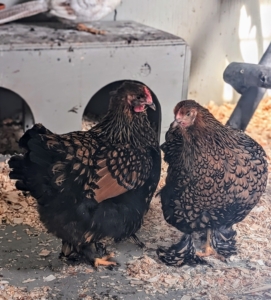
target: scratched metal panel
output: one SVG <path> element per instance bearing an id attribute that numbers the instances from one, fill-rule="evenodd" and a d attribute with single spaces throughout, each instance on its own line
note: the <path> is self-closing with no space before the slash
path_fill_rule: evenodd
<path id="1" fill-rule="evenodd" d="M 116 41 L 107 42 L 106 46 L 96 40 L 88 43 L 82 42 L 76 43 L 71 40 L 60 45 L 54 40 L 50 46 L 42 44 L 36 48 L 38 39 L 32 43 L 25 37 L 27 43 L 23 44 L 24 34 L 19 37 L 13 37 L 13 42 L 8 45 L 7 40 L 0 44 L 0 86 L 12 90 L 23 98 L 31 108 L 35 121 L 42 123 L 51 130 L 58 133 L 62 133 L 81 129 L 82 116 L 85 108 L 93 95 L 99 90 L 108 84 L 120 80 L 136 80 L 144 83 L 154 92 L 160 103 L 162 110 L 161 141 L 163 141 L 165 133 L 173 117 L 172 110 L 177 101 L 186 98 L 190 61 L 190 50 L 182 39 L 168 35 L 168 39 L 149 40 L 145 44 L 143 38 L 134 39 L 133 34 L 129 37 L 138 44 L 123 42 L 123 35 L 119 34 Z M 28 31 L 38 35 L 46 29 L 35 26 L 33 31 L 29 31 L 34 25 L 17 25 L 11 26 L 22 26 L 23 30 L 28 26 Z M 78 107 L 77 113 L 67 112 L 74 106 Z M 144 26 L 144 31 L 148 33 L 148 27 Z M 51 33 L 47 32 L 48 40 Z"/>

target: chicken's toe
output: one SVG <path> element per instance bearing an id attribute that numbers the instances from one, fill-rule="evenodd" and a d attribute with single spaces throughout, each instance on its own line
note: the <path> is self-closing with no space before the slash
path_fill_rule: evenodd
<path id="1" fill-rule="evenodd" d="M 204 252 L 196 252 L 196 255 L 199 257 L 204 257 L 213 256 L 218 259 L 224 262 L 226 261 L 225 257 L 219 254 L 210 246 L 206 246 Z"/>
<path id="2" fill-rule="evenodd" d="M 197 255 L 201 257 L 205 257 L 213 255 L 216 255 L 217 254 L 215 250 L 210 246 L 205 246 L 204 249 L 206 251 L 202 252 L 196 252 L 196 256 Z"/>
<path id="3" fill-rule="evenodd" d="M 111 258 L 115 256 L 114 253 L 109 253 L 108 255 L 104 256 L 101 258 L 96 258 L 94 261 L 94 265 L 97 269 L 98 266 L 108 266 L 115 265 L 113 266 L 117 265 L 117 263 L 113 261 L 107 261 Z"/>

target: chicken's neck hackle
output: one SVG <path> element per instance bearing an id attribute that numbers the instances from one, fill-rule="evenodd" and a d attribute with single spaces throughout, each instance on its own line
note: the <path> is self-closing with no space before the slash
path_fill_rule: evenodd
<path id="1" fill-rule="evenodd" d="M 195 120 L 193 125 L 187 128 L 184 128 L 178 133 L 182 135 L 183 142 L 189 144 L 198 144 L 197 141 L 201 143 L 206 146 L 210 146 L 210 142 L 216 142 L 218 137 L 221 142 L 225 141 L 225 147 L 229 143 L 229 139 L 231 140 L 235 135 L 229 137 L 229 132 L 234 133 L 239 132 L 229 127 L 224 125 L 215 118 L 208 110 L 203 107 L 199 106 Z M 203 142 L 206 141 L 206 144 Z"/>
<path id="2" fill-rule="evenodd" d="M 172 128 L 172 131 L 176 137 L 174 144 L 174 152 L 179 158 L 184 167 L 188 170 L 192 168 L 194 160 L 203 153 L 209 153 L 209 156 L 205 159 L 210 159 L 214 155 L 213 149 L 217 149 L 217 147 L 230 150 L 234 147 L 241 147 L 239 141 L 245 133 L 224 125 L 220 122 L 206 109 L 198 104 L 197 111 L 197 115 L 193 124 L 186 128 Z"/>
<path id="3" fill-rule="evenodd" d="M 146 111 L 138 113 L 133 112 L 129 106 L 125 104 L 121 103 L 120 107 L 114 108 L 115 109 L 110 108 L 107 114 L 102 121 L 93 128 L 91 130 L 96 132 L 109 138 L 112 143 L 130 144 L 136 147 L 144 146 L 144 147 L 148 146 L 153 147 L 154 145 L 158 146 L 156 139 L 156 134 L 150 125 L 147 115 Z"/>

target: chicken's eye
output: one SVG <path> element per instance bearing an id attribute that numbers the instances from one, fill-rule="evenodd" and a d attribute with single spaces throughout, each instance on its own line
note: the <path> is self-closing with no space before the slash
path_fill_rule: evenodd
<path id="1" fill-rule="evenodd" d="M 186 113 L 186 116 L 190 116 L 190 111 Z"/>

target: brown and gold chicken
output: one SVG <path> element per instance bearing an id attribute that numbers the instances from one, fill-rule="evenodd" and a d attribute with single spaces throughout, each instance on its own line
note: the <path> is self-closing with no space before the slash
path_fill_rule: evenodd
<path id="1" fill-rule="evenodd" d="M 235 238 L 236 232 L 231 226 L 244 219 L 258 202 L 266 187 L 267 182 L 268 170 L 266 155 L 262 147 L 255 141 L 243 132 L 221 124 L 208 110 L 192 100 L 186 100 L 178 103 L 174 110 L 175 119 L 166 134 L 166 141 L 161 147 L 164 152 L 164 158 L 168 165 L 168 171 L 165 185 L 160 192 L 163 212 L 166 221 L 184 233 L 180 242 L 167 249 L 161 247 L 157 249 L 157 254 L 162 261 L 169 265 L 178 265 L 200 263 L 207 263 L 201 258 L 212 254 L 223 260 L 236 252 Z M 204 233 L 206 238 L 203 252 L 196 252 L 192 236 L 193 232 Z"/>
<path id="2" fill-rule="evenodd" d="M 48 230 L 63 241 L 62 253 L 66 256 L 76 253 L 85 258 L 96 266 L 101 265 L 113 265 L 117 263 L 107 260 L 113 256 L 107 253 L 104 246 L 100 242 L 101 238 L 109 237 L 119 241 L 130 237 L 142 247 L 142 243 L 137 239 L 135 234 L 142 225 L 143 218 L 149 207 L 150 202 L 155 191 L 160 177 L 161 158 L 157 135 L 151 127 L 146 112 L 149 107 L 155 109 L 150 92 L 146 86 L 132 82 L 125 82 L 112 95 L 108 112 L 101 122 L 86 132 L 78 131 L 60 135 L 52 133 L 41 124 L 37 124 L 23 135 L 18 144 L 26 150 L 25 156 L 13 156 L 8 163 L 11 169 L 10 178 L 17 180 L 16 185 L 17 189 L 27 191 L 37 200 L 40 219 Z"/>

